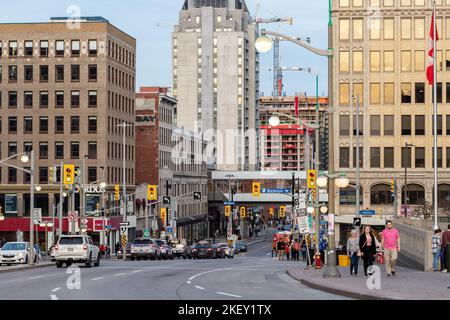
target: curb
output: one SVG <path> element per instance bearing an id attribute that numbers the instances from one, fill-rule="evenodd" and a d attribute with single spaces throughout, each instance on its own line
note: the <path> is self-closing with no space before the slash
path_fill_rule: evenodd
<path id="1" fill-rule="evenodd" d="M 374 295 L 352 291 L 351 290 L 334 287 L 330 287 L 325 285 L 319 284 L 312 281 L 297 277 L 292 274 L 291 270 L 287 270 L 287 274 L 294 279 L 300 282 L 304 285 L 309 287 L 315 289 L 330 293 L 344 296 L 356 299 L 365 300 L 400 300 L 399 298 L 386 296 Z"/>
<path id="2" fill-rule="evenodd" d="M 247 243 L 247 246 L 253 245 L 259 243 L 264 242 L 264 240 L 262 239 L 260 240 L 259 240 L 249 243 Z"/>
<path id="3" fill-rule="evenodd" d="M 15 272 L 25 270 L 34 269 L 38 269 L 47 267 L 54 266 L 54 263 L 49 263 L 47 264 L 41 264 L 30 266 L 19 268 L 4 269 L 0 270 L 0 273 L 4 273 Z"/>

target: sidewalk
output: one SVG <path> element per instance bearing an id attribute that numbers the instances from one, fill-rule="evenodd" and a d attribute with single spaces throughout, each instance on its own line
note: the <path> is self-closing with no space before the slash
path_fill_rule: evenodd
<path id="1" fill-rule="evenodd" d="M 32 266 L 28 265 L 23 265 L 25 264 L 6 266 L 0 266 L 0 273 L 5 273 L 19 271 L 30 269 L 45 268 L 43 267 L 55 266 L 55 263 L 50 261 L 40 261 L 39 263 Z"/>
<path id="2" fill-rule="evenodd" d="M 359 275 L 356 277 L 350 277 L 349 267 L 338 267 L 341 274 L 341 278 L 323 278 L 324 269 L 318 270 L 314 269 L 304 270 L 304 267 L 287 270 L 289 275 L 303 284 L 312 288 L 357 299 L 371 300 L 375 299 L 392 300 L 450 300 L 450 274 L 437 272 L 423 272 L 401 267 L 396 267 L 396 277 L 387 278 L 385 274 L 385 269 L 384 265 L 379 266 L 382 274 L 380 280 L 380 289 L 369 289 L 367 283 L 371 279 L 362 277 L 363 271 L 362 265 L 360 265 Z"/>

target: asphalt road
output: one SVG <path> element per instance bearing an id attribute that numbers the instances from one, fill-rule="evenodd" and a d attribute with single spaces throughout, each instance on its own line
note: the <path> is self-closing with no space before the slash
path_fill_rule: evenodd
<path id="1" fill-rule="evenodd" d="M 74 299 L 101 300 L 259 300 L 347 299 L 346 298 L 305 287 L 287 275 L 286 270 L 294 266 L 304 268 L 303 262 L 285 261 L 281 262 L 271 258 L 271 233 L 268 233 L 264 242 L 251 245 L 248 253 L 239 255 L 233 259 L 201 260 L 139 261 L 103 260 L 100 267 L 86 268 L 84 266 L 59 269 L 53 266 L 45 268 L 20 271 L 0 274 L 0 296 L 5 300 L 25 299 L 42 300 L 70 300 Z"/>

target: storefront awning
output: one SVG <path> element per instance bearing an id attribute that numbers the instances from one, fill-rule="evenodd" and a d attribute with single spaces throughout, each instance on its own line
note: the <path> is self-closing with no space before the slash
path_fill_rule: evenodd
<path id="1" fill-rule="evenodd" d="M 208 215 L 207 214 L 203 214 L 201 215 L 191 216 L 179 218 L 177 218 L 176 222 L 177 226 L 180 226 L 194 224 L 201 222 L 205 222 L 207 218 Z"/>

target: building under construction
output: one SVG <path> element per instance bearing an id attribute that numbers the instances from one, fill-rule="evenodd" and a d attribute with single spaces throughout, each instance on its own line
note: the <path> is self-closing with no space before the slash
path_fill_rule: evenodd
<path id="1" fill-rule="evenodd" d="M 304 95 L 297 95 L 298 99 L 298 116 L 296 110 L 296 96 L 260 97 L 259 106 L 261 137 L 261 170 L 270 170 L 289 171 L 306 170 L 313 167 L 315 151 L 315 138 L 314 129 L 307 129 L 305 126 L 299 125 L 294 120 L 287 117 L 280 116 L 279 113 L 292 117 L 297 117 L 303 122 L 310 123 L 315 123 L 317 101 L 317 97 L 308 97 Z M 328 170 L 328 97 L 319 97 L 320 147 L 320 170 Z M 270 126 L 269 120 L 274 114 L 280 118 L 280 123 L 277 127 Z"/>

